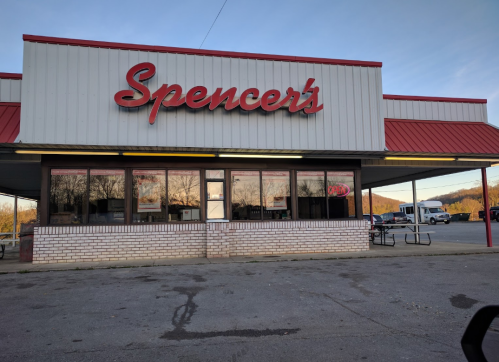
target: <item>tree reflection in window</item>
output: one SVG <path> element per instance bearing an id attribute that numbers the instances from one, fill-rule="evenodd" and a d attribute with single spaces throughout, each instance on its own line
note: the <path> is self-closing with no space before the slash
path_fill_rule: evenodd
<path id="1" fill-rule="evenodd" d="M 325 219 L 327 216 L 325 194 L 325 188 L 324 171 L 299 171 L 297 174 L 297 184 L 298 206 L 298 215 L 300 219 Z"/>
<path id="2" fill-rule="evenodd" d="M 260 187 L 260 175 L 259 171 L 231 171 L 232 203 L 232 220 L 257 220 L 261 219 Z"/>
<path id="3" fill-rule="evenodd" d="M 166 222 L 166 174 L 164 170 L 133 170 L 132 176 L 132 222 Z"/>
<path id="4" fill-rule="evenodd" d="M 200 221 L 200 171 L 194 170 L 170 170 L 168 173 L 168 207 L 169 221 Z"/>
<path id="5" fill-rule="evenodd" d="M 289 171 L 262 171 L 262 181 L 263 219 L 291 219 L 290 175 Z"/>
<path id="6" fill-rule="evenodd" d="M 87 170 L 83 169 L 51 169 L 51 184 L 49 206 L 50 224 L 83 224 L 87 222 L 86 218 L 87 200 Z"/>
<path id="7" fill-rule="evenodd" d="M 89 223 L 99 224 L 108 223 L 124 223 L 125 201 L 124 203 L 125 185 L 125 179 L 124 170 L 90 170 L 90 198 Z"/>
<path id="8" fill-rule="evenodd" d="M 327 171 L 327 189 L 328 197 L 329 219 L 356 217 L 355 206 L 354 183 L 354 171 Z"/>

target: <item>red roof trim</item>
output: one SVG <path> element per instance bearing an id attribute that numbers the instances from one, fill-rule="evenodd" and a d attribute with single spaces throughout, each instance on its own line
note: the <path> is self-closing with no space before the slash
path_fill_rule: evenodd
<path id="1" fill-rule="evenodd" d="M 0 79 L 22 79 L 22 74 L 16 73 L 1 73 L 0 71 Z"/>
<path id="2" fill-rule="evenodd" d="M 424 101 L 441 102 L 446 102 L 469 103 L 487 103 L 487 99 L 460 98 L 436 97 L 418 96 L 392 95 L 384 94 L 382 99 L 399 100 Z"/>
<path id="3" fill-rule="evenodd" d="M 51 37 L 28 35 L 24 34 L 22 39 L 25 41 L 52 44 L 115 49 L 153 52 L 187 54 L 194 55 L 236 58 L 295 62 L 340 65 L 370 67 L 382 68 L 382 62 L 347 60 L 308 57 L 290 56 L 250 53 L 208 50 L 160 46 L 142 45 L 109 42 L 72 39 Z"/>
<path id="4" fill-rule="evenodd" d="M 384 118 L 384 121 L 392 122 L 393 121 L 399 122 L 416 123 L 421 123 L 425 124 L 434 123 L 446 125 L 450 124 L 461 125 L 485 125 L 489 126 L 489 124 L 484 122 L 479 122 L 457 121 L 451 121 L 429 120 L 424 120 L 402 119 L 398 119 Z"/>

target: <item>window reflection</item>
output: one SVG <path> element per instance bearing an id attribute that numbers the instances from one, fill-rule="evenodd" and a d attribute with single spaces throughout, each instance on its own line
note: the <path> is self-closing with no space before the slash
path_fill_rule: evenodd
<path id="1" fill-rule="evenodd" d="M 354 172 L 350 171 L 336 172 L 327 171 L 327 191 L 328 197 L 329 219 L 356 217 L 355 207 L 354 186 Z"/>
<path id="2" fill-rule="evenodd" d="M 124 200 L 125 188 L 125 177 L 124 170 L 90 170 L 90 193 L 89 202 L 90 206 L 89 213 L 89 223 L 95 224 L 116 223 L 124 223 L 125 204 Z"/>
<path id="3" fill-rule="evenodd" d="M 132 198 L 132 222 L 166 222 L 166 173 L 162 170 L 133 170 L 132 187 L 133 187 Z"/>
<path id="4" fill-rule="evenodd" d="M 263 209 L 263 219 L 291 219 L 290 175 L 289 171 L 262 171 L 262 183 L 263 191 L 262 189 Z"/>
<path id="5" fill-rule="evenodd" d="M 192 170 L 170 170 L 168 173 L 168 219 L 173 222 L 178 221 L 200 221 L 200 171 Z"/>
<path id="6" fill-rule="evenodd" d="M 232 171 L 231 174 L 232 200 L 232 220 L 261 220 L 260 188 L 260 175 L 259 171 Z"/>
<path id="7" fill-rule="evenodd" d="M 86 223 L 87 196 L 87 170 L 83 169 L 51 169 L 51 176 L 49 210 L 50 224 L 82 224 Z"/>
<path id="8" fill-rule="evenodd" d="M 325 219 L 327 215 L 325 199 L 325 178 L 324 180 L 325 173 L 322 171 L 298 171 L 297 176 L 298 211 L 299 219 Z"/>

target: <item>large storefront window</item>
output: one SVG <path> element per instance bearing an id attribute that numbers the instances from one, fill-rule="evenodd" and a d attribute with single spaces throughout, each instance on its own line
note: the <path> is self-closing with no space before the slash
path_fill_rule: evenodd
<path id="1" fill-rule="evenodd" d="M 355 207 L 354 186 L 354 172 L 333 172 L 327 171 L 327 183 L 328 205 L 329 219 L 356 217 Z"/>
<path id="2" fill-rule="evenodd" d="M 94 224 L 101 224 L 124 223 L 125 217 L 125 174 L 124 170 L 106 170 L 96 169 L 90 171 L 89 223 Z"/>
<path id="3" fill-rule="evenodd" d="M 88 221 L 86 220 L 87 198 L 87 169 L 51 169 L 49 209 L 49 224 L 84 224 Z"/>
<path id="4" fill-rule="evenodd" d="M 298 171 L 297 176 L 298 211 L 298 217 L 301 219 L 326 219 L 327 215 L 325 195 L 325 173 L 322 171 Z"/>
<path id="5" fill-rule="evenodd" d="M 263 219 L 291 219 L 291 203 L 290 180 L 290 175 L 289 171 L 262 171 L 262 183 L 263 215 Z"/>
<path id="6" fill-rule="evenodd" d="M 174 222 L 179 221 L 199 221 L 201 218 L 200 207 L 201 203 L 200 192 L 200 171 L 194 170 L 170 170 L 168 173 L 168 221 Z"/>
<path id="7" fill-rule="evenodd" d="M 232 220 L 261 220 L 260 186 L 260 171 L 231 171 L 231 178 L 232 200 Z"/>
<path id="8" fill-rule="evenodd" d="M 133 187 L 132 198 L 132 222 L 166 222 L 166 175 L 164 170 L 133 170 L 132 187 Z"/>
<path id="9" fill-rule="evenodd" d="M 209 170 L 117 169 L 52 169 L 50 176 L 50 189 L 48 223 L 57 225 L 90 224 L 157 223 L 188 221 L 198 222 L 202 220 L 225 219 L 229 217 L 232 221 L 247 220 L 290 220 L 294 217 L 298 219 L 335 219 L 356 218 L 354 171 L 296 171 L 296 180 L 290 171 L 264 170 L 242 171 L 217 169 Z M 225 172 L 229 173 L 230 184 L 226 185 Z M 291 214 L 296 201 L 297 215 Z M 125 198 L 131 196 L 131 200 L 125 202 Z M 124 181 L 129 174 L 132 179 Z M 201 171 L 204 177 L 201 185 Z M 296 196 L 290 192 L 296 190 Z"/>

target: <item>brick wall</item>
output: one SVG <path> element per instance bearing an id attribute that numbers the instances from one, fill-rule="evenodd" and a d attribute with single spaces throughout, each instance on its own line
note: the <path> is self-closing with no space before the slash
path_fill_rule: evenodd
<path id="1" fill-rule="evenodd" d="M 325 253 L 369 250 L 367 227 L 365 220 L 329 221 L 315 221 L 249 222 L 175 224 L 147 225 L 108 226 L 35 227 L 34 253 L 33 263 L 45 263 L 169 258 L 211 257 L 224 257 L 246 255 L 260 255 L 306 253 Z"/>
<path id="2" fill-rule="evenodd" d="M 201 257 L 206 256 L 206 224 L 200 223 L 190 224 L 133 225 L 121 226 L 82 226 L 60 227 L 41 227 L 35 228 L 33 259 L 33 264 L 50 263 L 59 263 L 89 261 L 101 261 L 170 258 L 178 258 Z"/>
<path id="3" fill-rule="evenodd" d="M 319 220 L 315 221 L 266 222 L 256 223 L 228 223 L 229 232 L 230 256 L 251 255 L 289 254 L 300 253 L 326 253 L 369 250 L 368 227 L 364 220 L 332 221 Z"/>

